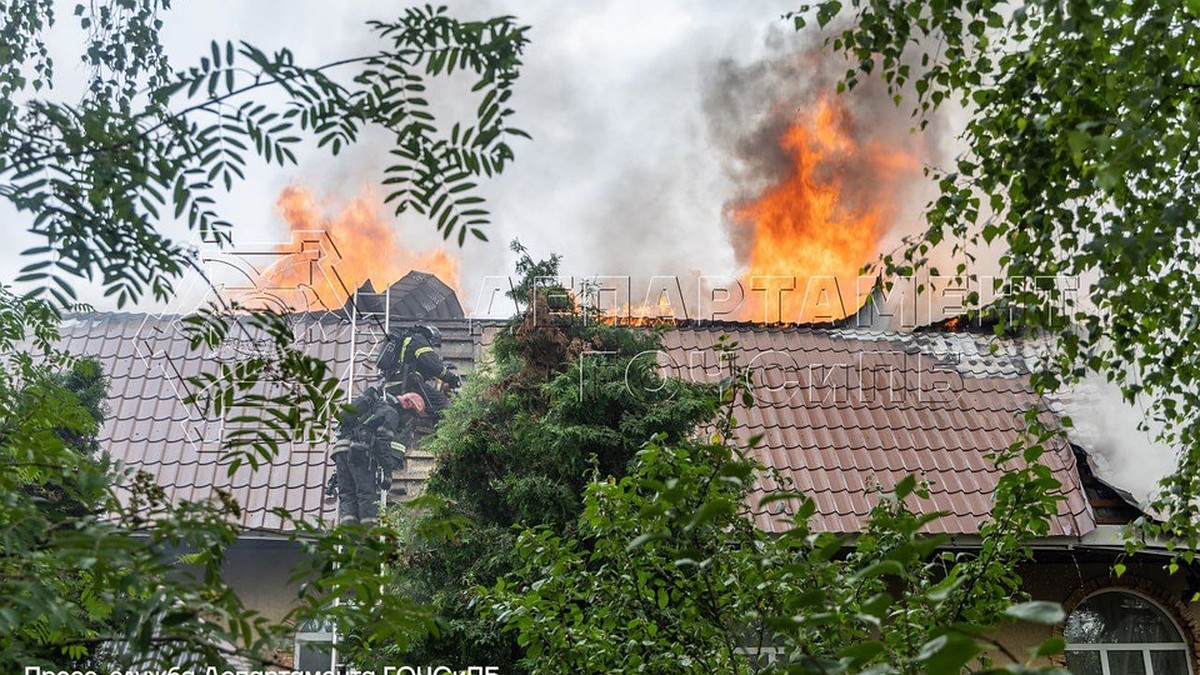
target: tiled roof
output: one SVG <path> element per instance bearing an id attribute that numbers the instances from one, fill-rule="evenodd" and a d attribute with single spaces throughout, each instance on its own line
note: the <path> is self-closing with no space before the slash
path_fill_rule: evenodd
<path id="1" fill-rule="evenodd" d="M 816 501 L 816 529 L 847 533 L 859 532 L 877 498 L 876 488 L 888 489 L 910 472 L 931 483 L 931 498 L 913 505 L 925 512 L 942 511 L 950 514 L 930 524 L 929 531 L 957 534 L 976 533 L 992 509 L 992 495 L 1001 472 L 987 456 L 1019 440 L 1023 412 L 1047 409 L 1042 400 L 1030 389 L 1024 355 L 1017 343 L 1000 343 L 993 353 L 990 337 L 968 334 L 897 334 L 838 329 L 724 325 L 680 327 L 666 332 L 663 340 L 676 374 L 701 381 L 716 381 L 722 376 L 713 347 L 723 333 L 737 343 L 732 353 L 740 365 L 753 367 L 754 406 L 737 408 L 738 429 L 743 441 L 762 433 L 757 455 Z M 1052 535 L 1083 535 L 1095 527 L 1070 447 L 1055 445 L 1043 458 L 1061 482 L 1065 500 L 1051 526 Z M 773 531 L 787 527 L 785 514 L 765 512 L 785 505 L 778 502 L 755 513 L 759 527 Z M 759 489 L 777 488 L 769 477 L 761 477 Z"/>
<path id="2" fill-rule="evenodd" d="M 203 372 L 213 372 L 224 355 L 207 349 L 191 350 L 176 317 L 133 314 L 88 314 L 73 317 L 62 327 L 63 346 L 74 354 L 97 356 L 109 377 L 108 413 L 100 433 L 101 448 L 122 464 L 151 473 L 172 500 L 202 500 L 211 496 L 216 487 L 230 491 L 243 509 L 242 526 L 254 530 L 281 530 L 282 522 L 268 510 L 281 507 L 314 522 L 330 517 L 333 509 L 323 501 L 322 489 L 328 472 L 324 447 L 304 445 L 282 446 L 275 460 L 256 469 L 244 465 L 230 476 L 221 453 L 223 426 L 220 420 L 207 419 L 194 407 L 183 402 L 189 391 L 188 378 Z M 350 366 L 351 347 L 349 325 L 332 318 L 326 320 L 305 316 L 299 325 L 312 330 L 309 339 L 302 341 L 308 352 L 328 362 L 346 382 L 352 377 Z"/>
<path id="3" fill-rule="evenodd" d="M 889 488 L 904 475 L 915 472 L 932 483 L 932 497 L 920 507 L 951 513 L 929 529 L 959 534 L 976 532 L 992 508 L 991 495 L 1000 473 L 986 456 L 1017 441 L 1023 411 L 1045 406 L 1030 388 L 1021 346 L 1002 342 L 994 353 L 988 337 L 968 334 L 893 334 L 848 330 L 726 324 L 677 327 L 663 336 L 677 375 L 714 381 L 721 376 L 713 344 L 725 333 L 739 343 L 735 351 L 741 363 L 756 365 L 756 406 L 736 411 L 742 436 L 763 435 L 759 459 L 781 471 L 817 502 L 816 528 L 840 532 L 857 532 L 874 502 L 873 487 Z M 110 377 L 109 415 L 101 431 L 101 446 L 119 461 L 149 471 L 174 499 L 204 499 L 217 487 L 228 489 L 243 507 L 242 526 L 252 530 L 280 530 L 284 524 L 267 511 L 281 506 L 313 522 L 332 519 L 336 504 L 322 493 L 330 472 L 326 444 L 286 448 L 273 462 L 256 470 L 243 466 L 231 478 L 219 460 L 222 426 L 183 404 L 186 380 L 234 354 L 190 351 L 174 317 L 103 313 L 74 316 L 62 327 L 64 346 L 74 353 L 97 355 Z M 296 315 L 298 345 L 329 363 L 345 390 L 361 390 L 379 344 L 379 322 L 359 320 L 356 329 L 344 315 Z M 1095 528 L 1070 448 L 1055 448 L 1044 457 L 1063 485 L 1066 500 L 1051 527 L 1054 535 L 1082 535 Z M 472 323 L 464 320 L 439 320 L 444 337 L 443 356 L 465 373 L 478 355 Z M 771 531 L 787 526 L 779 514 L 759 512 L 758 525 Z"/>
<path id="4" fill-rule="evenodd" d="M 310 522 L 331 521 L 337 504 L 324 498 L 324 487 L 331 473 L 327 443 L 283 445 L 274 461 L 255 468 L 244 465 L 230 476 L 220 448 L 225 425 L 219 420 L 205 418 L 195 407 L 185 404 L 189 378 L 203 372 L 214 372 L 220 362 L 237 358 L 238 342 L 232 341 L 215 350 L 191 350 L 175 316 L 116 313 L 91 313 L 70 316 L 61 328 L 62 346 L 74 354 L 96 356 L 109 376 L 108 414 L 100 432 L 101 448 L 122 464 L 150 472 L 172 500 L 202 500 L 211 497 L 217 488 L 229 490 L 242 508 L 241 526 L 249 530 L 279 531 L 287 528 L 270 510 L 281 507 Z M 339 313 L 293 315 L 297 347 L 329 364 L 345 391 L 359 391 L 366 385 L 382 338 L 379 324 L 363 320 L 355 327 Z M 434 321 L 443 328 L 446 360 L 469 369 L 473 352 L 468 324 L 460 320 L 448 325 Z"/>

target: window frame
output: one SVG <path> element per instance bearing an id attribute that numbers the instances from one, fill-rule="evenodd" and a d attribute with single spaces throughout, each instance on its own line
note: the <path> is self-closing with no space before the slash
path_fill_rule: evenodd
<path id="1" fill-rule="evenodd" d="M 1084 597 L 1068 612 L 1067 619 L 1091 600 L 1098 596 L 1111 593 L 1131 595 L 1144 601 L 1160 612 L 1170 623 L 1180 637 L 1181 642 L 1163 643 L 1076 643 L 1066 642 L 1063 656 L 1073 653 L 1092 652 L 1099 653 L 1102 675 L 1118 675 L 1111 672 L 1107 652 L 1139 652 L 1142 656 L 1146 674 L 1154 675 L 1171 675 L 1154 673 L 1151 659 L 1153 652 L 1173 652 L 1182 651 L 1188 671 L 1186 675 L 1194 675 L 1190 647 L 1188 643 L 1188 633 L 1168 608 L 1149 595 L 1130 588 L 1115 586 L 1098 589 Z"/>
<path id="2" fill-rule="evenodd" d="M 297 625 L 293 640 L 293 664 L 296 669 L 301 669 L 300 657 L 302 645 L 328 645 L 330 649 L 330 665 L 333 672 L 338 672 L 338 655 L 336 641 L 336 628 L 331 621 L 321 621 L 321 630 L 305 630 L 314 622 L 310 620 Z"/>

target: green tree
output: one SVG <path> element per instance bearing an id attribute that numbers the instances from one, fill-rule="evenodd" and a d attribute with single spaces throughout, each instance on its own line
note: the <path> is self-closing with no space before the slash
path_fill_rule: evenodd
<path id="1" fill-rule="evenodd" d="M 83 59 L 90 73 L 88 90 L 77 104 L 58 102 L 39 96 L 54 85 L 54 64 L 46 47 L 46 34 L 56 22 L 53 0 L 40 0 L 0 5 L 0 98 L 0 196 L 31 218 L 32 229 L 46 244 L 24 252 L 32 258 L 19 279 L 37 283 L 63 303 L 74 296 L 71 279 L 83 276 L 98 282 L 121 306 L 148 293 L 160 301 L 170 297 L 173 282 L 190 262 L 185 248 L 158 231 L 163 220 L 182 220 L 207 243 L 229 244 L 233 226 L 218 213 L 215 196 L 242 179 L 249 155 L 281 166 L 295 163 L 295 148 L 306 139 L 337 154 L 371 128 L 390 134 L 394 161 L 382 178 L 397 212 L 412 211 L 428 217 L 447 238 L 486 237 L 487 213 L 476 190 L 478 179 L 500 172 L 514 156 L 508 140 L 526 135 L 506 123 L 512 111 L 507 105 L 520 67 L 526 32 L 510 16 L 465 23 L 432 6 L 405 9 L 396 20 L 370 22 L 378 47 L 369 53 L 325 64 L 301 66 L 289 48 L 269 54 L 251 44 L 212 41 L 210 53 L 193 66 L 174 70 L 158 37 L 167 0 L 116 0 L 76 5 L 75 16 L 87 37 Z M 474 123 L 440 128 L 425 91 L 429 80 L 440 76 L 466 83 L 479 102 Z M 283 104 L 269 106 L 254 96 L 268 89 L 284 96 Z"/>
<path id="2" fill-rule="evenodd" d="M 0 598 L 0 671 L 18 673 L 31 666 L 60 670 L 137 670 L 226 668 L 231 664 L 270 663 L 268 656 L 291 634 L 289 625 L 272 623 L 245 605 L 221 576 L 226 550 L 239 536 L 239 505 L 220 490 L 215 501 L 171 502 L 150 475 L 114 466 L 103 452 L 93 452 L 104 382 L 93 362 L 58 350 L 58 310 L 44 300 L 18 297 L 0 285 L 0 494 Z M 323 533 L 309 523 L 296 523 L 310 556 L 297 573 L 309 579 L 292 618 L 331 616 L 347 627 L 391 642 L 428 626 L 428 617 L 409 598 L 383 595 L 382 563 L 394 553 L 394 534 L 351 527 Z M 351 599 L 370 607 L 370 611 L 345 611 Z"/>
<path id="3" fill-rule="evenodd" d="M 1050 603 L 1024 603 L 1015 565 L 1026 559 L 1025 533 L 1044 528 L 1056 502 L 1057 481 L 1037 467 L 1013 471 L 999 484 L 993 522 L 984 528 L 985 550 L 971 554 L 942 552 L 949 536 L 927 536 L 920 530 L 940 514 L 917 515 L 908 506 L 928 493 L 911 475 L 881 497 L 863 532 L 853 539 L 811 528 L 815 503 L 792 490 L 765 496 L 760 507 L 787 500 L 795 509 L 786 532 L 768 535 L 753 524 L 748 505 L 756 474 L 769 471 L 729 442 L 733 421 L 727 412 L 711 439 L 656 437 L 638 452 L 634 466 L 625 477 L 596 477 L 586 488 L 578 528 L 526 526 L 517 538 L 514 570 L 479 595 L 489 617 L 513 632 L 524 656 L 520 664 L 533 673 L 620 672 L 683 673 L 733 672 L 851 673 L 1061 672 L 1033 665 L 1035 658 L 1061 650 L 1060 640 L 1050 640 L 1032 654 L 1011 654 L 987 635 L 996 625 L 1018 619 L 1061 622 L 1062 610 Z M 1029 662 L 1028 669 L 992 671 L 994 661 Z M 735 393 L 731 385 L 721 391 L 727 403 Z"/>
<path id="4" fill-rule="evenodd" d="M 248 628 L 255 619 L 219 581 L 202 584 L 174 578 L 170 546 L 198 552 L 227 544 L 236 534 L 228 523 L 230 504 L 175 506 L 166 504 L 160 491 L 143 477 L 121 472 L 91 450 L 98 426 L 102 384 L 93 362 L 78 360 L 55 349 L 57 313 L 44 302 L 18 298 L 0 287 L 0 353 L 5 354 L 0 386 L 0 489 L 5 496 L 0 511 L 0 591 L 6 602 L 0 614 L 0 668 L 16 673 L 27 666 L 58 667 L 65 666 L 140 665 L 139 656 L 158 650 L 167 659 L 186 652 L 200 659 L 220 659 L 230 633 L 215 627 L 211 620 Z M 220 555 L 199 555 L 194 561 L 210 574 L 219 569 Z M 125 490 L 123 502 L 117 491 L 118 482 Z"/>
<path id="5" fill-rule="evenodd" d="M 70 402 L 65 424 L 55 429 L 56 434 L 74 451 L 86 455 L 96 456 L 99 450 L 98 427 L 105 415 L 104 402 L 107 390 L 107 379 L 99 363 L 94 358 L 71 359 L 61 365 L 62 370 L 45 374 L 34 383 L 26 385 L 19 399 L 19 407 L 6 417 L 14 419 L 39 416 L 35 409 L 46 404 L 46 397 L 56 395 Z M 70 496 L 62 487 L 52 483 L 40 484 L 30 483 L 24 489 L 43 503 L 43 508 L 60 511 L 60 518 L 69 512 L 81 516 L 86 513 L 86 506 Z M 89 425 L 87 418 L 77 418 L 74 413 L 76 407 L 84 409 L 92 421 Z"/>
<path id="6" fill-rule="evenodd" d="M 44 244 L 24 252 L 29 261 L 15 281 L 30 289 L 28 298 L 0 286 L 0 348 L 5 364 L 0 386 L 0 493 L 0 584 L 6 604 L 0 611 L 0 671 L 83 662 L 142 667 L 260 663 L 291 630 L 250 612 L 219 575 L 226 549 L 237 537 L 238 505 L 222 492 L 214 503 L 172 503 L 147 475 L 118 470 L 104 458 L 72 447 L 95 433 L 95 389 L 60 381 L 78 362 L 54 349 L 58 312 L 73 307 L 75 281 L 92 280 L 121 306 L 148 297 L 164 302 L 195 258 L 160 230 L 167 221 L 183 221 L 206 242 L 222 246 L 232 241 L 234 225 L 221 217 L 216 198 L 241 180 L 250 157 L 281 165 L 294 164 L 297 145 L 307 141 L 336 155 L 370 128 L 390 135 L 394 162 L 381 177 L 395 209 L 425 215 L 447 237 L 484 239 L 487 216 L 476 184 L 503 170 L 514 155 L 509 142 L 524 133 L 508 125 L 510 99 L 527 33 L 511 16 L 464 22 L 433 6 L 405 9 L 393 20 L 370 23 L 375 49 L 334 63 L 302 66 L 289 48 L 268 53 L 250 44 L 214 41 L 199 63 L 177 70 L 159 39 L 169 0 L 106 0 L 74 6 L 89 84 L 76 102 L 50 96 L 57 70 L 46 45 L 58 19 L 52 0 L 0 3 L 0 196 L 23 215 Z M 194 347 L 212 347 L 231 337 L 268 338 L 272 349 L 193 378 L 194 404 L 233 423 L 226 447 L 231 469 L 273 458 L 290 439 L 324 439 L 342 399 L 328 365 L 297 350 L 285 316 L 218 304 L 184 320 Z M 326 533 L 310 523 L 294 523 L 310 557 L 296 574 L 307 580 L 293 619 L 330 616 L 368 645 L 400 641 L 428 626 L 428 617 L 407 596 L 383 595 L 385 563 L 395 554 L 395 531 L 351 526 Z M 443 125 L 424 91 L 438 77 L 463 85 L 478 102 L 474 119 Z M 57 491 L 81 505 L 79 512 L 54 512 L 37 495 Z M 199 572 L 179 575 L 180 562 Z M 258 94 L 275 92 L 269 105 Z"/>
<path id="7" fill-rule="evenodd" d="M 980 244 L 1002 245 L 1002 288 L 1010 304 L 1032 311 L 1000 316 L 998 331 L 1015 328 L 1045 333 L 1056 348 L 1034 383 L 1046 392 L 1091 372 L 1118 383 L 1129 401 L 1143 403 L 1147 419 L 1163 424 L 1160 440 L 1180 450 L 1179 463 L 1153 506 L 1166 520 L 1145 525 L 1182 543 L 1186 561 L 1200 542 L 1200 387 L 1200 351 L 1194 307 L 1200 279 L 1195 260 L 1200 228 L 1200 206 L 1195 199 L 1200 173 L 1200 127 L 1195 120 L 1200 97 L 1200 5 L 1172 0 L 1102 0 L 1098 2 L 921 1 L 831 0 L 806 5 L 793 17 L 800 28 L 814 15 L 822 26 L 838 25 L 827 44 L 849 60 L 842 86 L 854 87 L 865 77 L 879 76 L 923 130 L 936 109 L 960 104 L 970 115 L 960 140 L 965 149 L 953 165 L 930 170 L 942 193 L 926 209 L 927 229 L 883 262 L 885 272 L 906 274 L 926 266 L 930 249 L 948 242 L 962 261 L 955 274 L 968 277 L 972 251 Z"/>
<path id="8" fill-rule="evenodd" d="M 655 333 L 601 323 L 546 280 L 557 277 L 558 258 L 535 262 L 524 251 L 519 264 L 527 309 L 496 334 L 487 368 L 476 372 L 426 442 L 438 459 L 425 493 L 442 504 L 429 513 L 438 518 L 453 517 L 464 523 L 451 539 L 431 542 L 416 537 L 406 543 L 403 565 L 397 570 L 397 589 L 427 598 L 443 623 L 441 634 L 423 641 L 404 655 L 404 663 L 457 666 L 496 665 L 506 672 L 517 666 L 522 651 L 474 602 L 473 588 L 490 585 L 514 567 L 515 526 L 545 526 L 556 532 L 572 531 L 581 513 L 584 488 L 591 479 L 623 476 L 644 441 L 656 435 L 677 441 L 711 416 L 713 408 L 702 386 L 660 380 L 652 353 L 660 344 Z"/>

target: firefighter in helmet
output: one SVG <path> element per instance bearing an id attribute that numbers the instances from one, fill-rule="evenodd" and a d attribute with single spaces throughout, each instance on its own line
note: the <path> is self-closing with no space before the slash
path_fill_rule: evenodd
<path id="1" fill-rule="evenodd" d="M 391 394 L 416 393 L 423 398 L 430 413 L 436 418 L 449 403 L 445 389 L 455 389 L 460 386 L 461 380 L 451 367 L 445 364 L 437 351 L 442 345 L 441 332 L 437 327 L 423 324 L 391 334 L 378 361 L 377 366 L 386 383 L 383 388 Z"/>
<path id="2" fill-rule="evenodd" d="M 396 396 L 388 394 L 382 387 L 371 387 L 353 401 L 349 410 L 342 416 L 332 454 L 336 470 L 334 482 L 338 496 L 340 521 L 344 523 L 357 522 L 372 522 L 377 519 L 381 492 L 389 487 L 393 471 L 404 467 L 406 444 L 418 419 L 425 411 L 424 401 L 415 394 Z"/>

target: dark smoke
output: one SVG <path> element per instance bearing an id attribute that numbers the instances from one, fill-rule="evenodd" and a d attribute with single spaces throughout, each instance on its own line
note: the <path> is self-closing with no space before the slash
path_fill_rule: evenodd
<path id="1" fill-rule="evenodd" d="M 768 56 L 751 63 L 739 63 L 729 58 L 718 63 L 703 103 L 709 132 L 735 190 L 726 203 L 725 216 L 729 237 L 740 263 L 745 261 L 753 241 L 747 223 L 736 222 L 731 212 L 792 172 L 792 158 L 779 144 L 784 131 L 822 98 L 836 96 L 838 83 L 851 65 L 840 56 L 823 48 L 820 36 L 814 33 L 789 33 L 774 29 L 767 38 Z M 923 165 L 943 165 L 947 159 L 942 140 L 949 133 L 944 115 L 937 114 L 923 133 L 913 133 L 914 119 L 910 116 L 908 99 L 897 106 L 878 77 L 862 77 L 859 84 L 838 97 L 845 110 L 847 127 L 861 147 L 903 148 L 914 154 Z M 835 161 L 820 166 L 817 177 L 837 175 L 842 182 L 846 208 L 853 209 L 871 196 L 876 177 L 871 166 L 857 161 Z M 930 194 L 928 182 L 918 176 L 900 190 L 902 200 L 888 233 L 916 231 L 921 207 Z"/>

